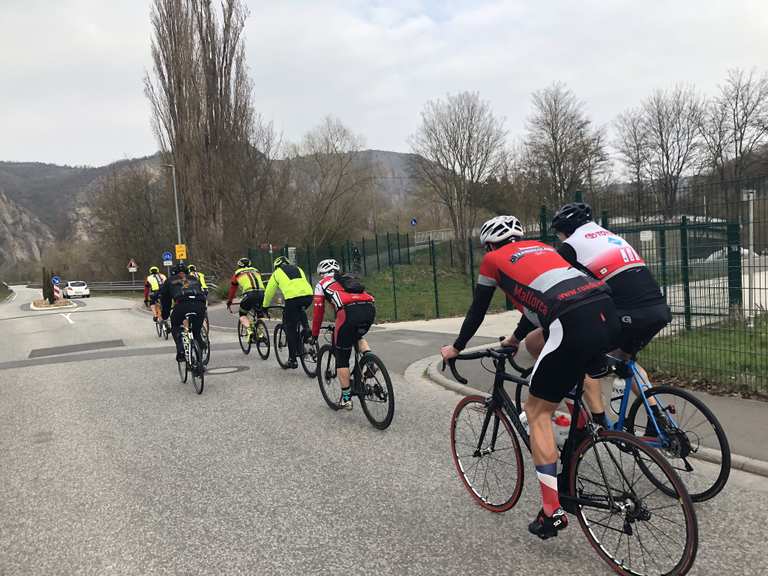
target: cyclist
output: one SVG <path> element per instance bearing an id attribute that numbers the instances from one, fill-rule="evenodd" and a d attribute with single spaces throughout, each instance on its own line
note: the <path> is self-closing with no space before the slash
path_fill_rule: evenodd
<path id="1" fill-rule="evenodd" d="M 144 302 L 146 307 L 151 308 L 153 315 L 153 321 L 158 322 L 161 318 L 161 311 L 158 302 L 160 288 L 166 280 L 166 276 L 161 274 L 157 266 L 151 266 L 149 269 L 149 275 L 146 277 L 144 287 Z"/>
<path id="2" fill-rule="evenodd" d="M 263 299 L 263 308 L 267 308 L 271 303 L 278 287 L 284 297 L 283 322 L 286 333 L 289 352 L 289 367 L 294 368 L 298 367 L 297 357 L 300 350 L 300 344 L 298 340 L 298 327 L 300 322 L 306 334 L 310 333 L 305 309 L 312 304 L 313 290 L 301 268 L 293 264 L 284 256 L 279 256 L 273 263 L 274 271 L 268 282 Z"/>
<path id="3" fill-rule="evenodd" d="M 513 216 L 498 216 L 482 224 L 480 238 L 487 252 L 482 261 L 473 301 L 454 344 L 441 348 L 442 358 L 448 360 L 458 355 L 482 323 L 497 285 L 505 292 L 507 297 L 523 314 L 514 334 L 504 341 L 504 345 L 514 347 L 537 326 L 544 328 L 545 345 L 531 375 L 530 394 L 525 409 L 530 427 L 532 453 L 542 494 L 543 506 L 534 521 L 529 524 L 529 531 L 543 539 L 554 536 L 567 526 L 567 517 L 560 506 L 557 484 L 557 452 L 551 419 L 556 407 L 584 374 L 597 368 L 595 364 L 605 352 L 615 347 L 619 331 L 618 321 L 607 287 L 602 281 L 590 278 L 570 265 L 550 246 L 538 241 L 524 241 L 522 224 Z"/>
<path id="4" fill-rule="evenodd" d="M 246 328 L 249 339 L 252 337 L 252 327 L 248 315 L 250 310 L 255 309 L 258 316 L 261 317 L 261 307 L 264 291 L 264 284 L 259 271 L 251 265 L 250 259 L 246 258 L 240 258 L 237 263 L 237 267 L 231 278 L 229 291 L 227 298 L 227 309 L 231 310 L 232 302 L 239 288 L 241 295 L 241 299 L 239 309 L 240 323 Z"/>
<path id="5" fill-rule="evenodd" d="M 314 288 L 312 334 L 313 340 L 318 337 L 325 311 L 325 301 L 330 302 L 334 308 L 336 321 L 334 336 L 336 355 L 336 367 L 342 392 L 339 407 L 349 410 L 353 408 L 350 389 L 350 372 L 349 365 L 352 349 L 356 342 L 362 354 L 368 353 L 371 349 L 363 336 L 367 333 L 375 318 L 374 299 L 354 277 L 342 274 L 340 264 L 335 259 L 325 259 L 318 263 L 317 272 L 320 279 Z"/>
<path id="6" fill-rule="evenodd" d="M 591 206 L 578 202 L 564 205 L 556 212 L 551 225 L 563 243 L 557 252 L 569 263 L 594 278 L 604 281 L 611 289 L 613 299 L 621 325 L 618 354 L 626 359 L 635 357 L 672 319 L 671 312 L 657 283 L 643 259 L 626 240 L 593 222 Z M 588 377 L 585 380 L 585 395 L 596 422 L 607 424 L 600 385 L 598 381 Z M 647 375 L 641 367 L 637 367 L 647 382 Z M 651 405 L 656 408 L 655 400 L 651 398 Z M 534 344 L 530 348 L 535 349 L 538 345 Z"/>
<path id="7" fill-rule="evenodd" d="M 200 283 L 204 293 L 207 298 L 208 294 L 208 288 L 204 273 L 198 272 L 196 266 L 193 264 L 189 264 L 187 268 L 190 276 L 195 277 Z"/>
<path id="8" fill-rule="evenodd" d="M 200 331 L 205 313 L 205 297 L 200 281 L 189 274 L 185 263 L 179 262 L 171 271 L 171 275 L 162 286 L 160 290 L 160 300 L 162 308 L 162 316 L 163 320 L 171 319 L 171 332 L 174 338 L 177 350 L 176 358 L 177 362 L 185 361 L 183 345 L 181 337 L 181 327 L 187 313 L 197 313 L 190 320 L 193 335 L 198 341 L 202 342 Z"/>

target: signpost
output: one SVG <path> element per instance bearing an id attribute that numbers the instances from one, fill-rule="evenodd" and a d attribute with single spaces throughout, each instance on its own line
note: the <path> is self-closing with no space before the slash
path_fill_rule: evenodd
<path id="1" fill-rule="evenodd" d="M 170 268 L 173 264 L 173 256 L 171 252 L 170 251 L 166 251 L 162 253 L 163 266 L 167 267 L 166 268 L 168 276 L 170 272 Z"/>
<path id="2" fill-rule="evenodd" d="M 138 270 L 138 268 L 137 264 L 134 259 L 131 258 L 128 263 L 127 267 L 129 272 L 132 276 L 132 284 L 135 284 L 135 274 Z"/>
<path id="3" fill-rule="evenodd" d="M 418 222 L 416 218 L 412 218 L 410 222 L 410 225 L 415 227 L 416 226 Z"/>
<path id="4" fill-rule="evenodd" d="M 61 280 L 58 275 L 54 275 L 51 279 L 53 285 L 53 289 L 54 301 L 61 300 L 62 298 L 62 292 L 60 286 Z"/>
<path id="5" fill-rule="evenodd" d="M 187 248 L 185 244 L 176 244 L 175 247 L 176 260 L 187 260 Z"/>

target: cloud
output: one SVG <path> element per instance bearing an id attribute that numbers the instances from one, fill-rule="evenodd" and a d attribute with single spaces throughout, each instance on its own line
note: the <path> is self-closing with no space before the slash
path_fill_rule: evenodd
<path id="1" fill-rule="evenodd" d="M 522 135 L 530 106 L 530 93 L 561 79 L 585 102 L 596 123 L 607 124 L 621 111 L 637 104 L 654 89 L 679 82 L 695 84 L 702 92 L 713 93 L 729 67 L 768 69 L 768 4 L 761 1 L 737 0 L 727 3 L 716 0 L 659 1 L 602 0 L 533 2 L 529 0 L 250 0 L 246 36 L 248 58 L 254 83 L 256 108 L 294 141 L 329 113 L 339 117 L 373 147 L 405 151 L 425 101 L 463 90 L 478 91 L 507 122 L 511 135 Z M 149 108 L 143 95 L 142 76 L 150 64 L 150 1 L 108 2 L 77 0 L 4 0 L 0 5 L 0 60 L 4 84 L 0 96 L 0 158 L 100 164 L 126 156 L 151 154 L 157 146 L 149 125 Z"/>

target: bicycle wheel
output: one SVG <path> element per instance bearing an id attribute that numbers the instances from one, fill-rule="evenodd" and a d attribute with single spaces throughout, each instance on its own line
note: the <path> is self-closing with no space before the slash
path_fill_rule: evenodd
<path id="1" fill-rule="evenodd" d="M 163 329 L 162 327 L 163 333 L 163 338 L 167 341 L 169 338 L 171 331 L 170 326 L 165 322 L 163 322 Z"/>
<path id="2" fill-rule="evenodd" d="M 361 390 L 359 396 L 363 412 L 371 424 L 376 428 L 382 430 L 387 428 L 391 423 L 394 415 L 395 405 L 394 391 L 389 374 L 382 360 L 372 353 L 368 353 L 362 359 L 358 369 L 361 379 Z"/>
<path id="3" fill-rule="evenodd" d="M 317 374 L 318 382 L 322 396 L 325 401 L 332 410 L 339 410 L 339 401 L 341 397 L 341 388 L 340 383 L 337 377 L 335 355 L 333 349 L 330 345 L 325 345 L 320 348 L 318 355 L 318 367 Z"/>
<path id="4" fill-rule="evenodd" d="M 205 367 L 209 364 L 211 351 L 210 344 L 209 330 L 206 323 L 204 323 L 201 328 L 201 343 L 200 343 L 202 350 L 202 363 Z"/>
<path id="5" fill-rule="evenodd" d="M 466 489 L 477 503 L 487 510 L 497 513 L 505 512 L 515 506 L 521 495 L 524 483 L 524 465 L 520 444 L 505 414 L 500 409 L 488 410 L 485 397 L 477 395 L 462 398 L 453 412 L 450 432 L 452 456 L 457 471 Z"/>
<path id="6" fill-rule="evenodd" d="M 205 371 L 203 363 L 203 355 L 200 347 L 200 343 L 196 340 L 192 340 L 190 352 L 191 365 L 189 369 L 191 373 L 193 385 L 197 394 L 202 394 L 204 387 L 204 375 Z"/>
<path id="7" fill-rule="evenodd" d="M 270 351 L 270 342 L 269 333 L 266 325 L 262 319 L 258 319 L 255 324 L 254 331 L 254 339 L 256 344 L 256 348 L 259 355 L 264 360 L 268 359 Z"/>
<path id="8" fill-rule="evenodd" d="M 163 330 L 162 323 L 156 321 L 154 322 L 156 333 L 159 339 L 160 338 L 161 338 L 163 334 Z"/>
<path id="9" fill-rule="evenodd" d="M 578 520 L 585 535 L 600 557 L 620 575 L 685 575 L 694 563 L 698 546 L 698 527 L 693 504 L 683 482 L 660 453 L 635 436 L 622 432 L 610 432 L 601 430 L 597 437 L 590 436 L 574 451 L 569 464 L 569 493 L 582 500 L 575 507 Z M 667 489 L 661 491 L 656 482 L 662 482 Z M 652 470 L 653 481 L 644 470 Z M 667 493 L 675 494 L 673 499 Z"/>
<path id="10" fill-rule="evenodd" d="M 636 398 L 628 413 L 625 430 L 637 436 L 654 437 L 648 442 L 661 451 L 684 482 L 693 502 L 701 502 L 710 499 L 721 491 L 729 478 L 731 466 L 731 455 L 728 441 L 722 426 L 708 407 L 697 397 L 685 390 L 666 386 L 658 386 L 645 391 L 647 399 L 654 398 L 664 417 L 656 417 L 657 423 L 668 438 L 662 441 L 656 439 L 657 431 L 650 420 L 641 398 Z M 705 464 L 697 455 L 703 447 L 713 456 L 707 458 L 710 462 Z M 712 466 L 717 466 L 716 477 L 712 479 Z"/>
<path id="11" fill-rule="evenodd" d="M 248 336 L 247 329 L 238 318 L 238 338 L 241 349 L 245 355 L 249 355 L 251 348 L 251 340 Z"/>
<path id="12" fill-rule="evenodd" d="M 311 345 L 304 343 L 303 347 L 303 351 L 300 357 L 300 361 L 303 368 L 308 377 L 313 378 L 317 376 L 319 346 L 316 342 Z"/>
<path id="13" fill-rule="evenodd" d="M 189 367 L 185 359 L 181 362 L 177 362 L 177 367 L 181 383 L 186 383 L 187 381 L 189 371 Z"/>
<path id="14" fill-rule="evenodd" d="M 287 335 L 282 322 L 276 325 L 274 332 L 274 346 L 276 359 L 281 368 L 285 369 L 289 369 L 289 354 L 287 342 Z"/>

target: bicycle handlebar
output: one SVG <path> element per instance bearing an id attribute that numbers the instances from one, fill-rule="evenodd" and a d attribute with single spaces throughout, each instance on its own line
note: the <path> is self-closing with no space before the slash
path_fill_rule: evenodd
<path id="1" fill-rule="evenodd" d="M 457 360 L 472 360 L 490 357 L 496 360 L 504 359 L 510 364 L 512 368 L 521 373 L 521 377 L 525 378 L 531 373 L 532 369 L 524 369 L 515 363 L 513 357 L 517 351 L 517 347 L 500 347 L 498 348 L 489 348 L 473 352 L 462 353 L 446 362 L 443 362 L 442 369 L 444 371 L 447 364 L 455 380 L 462 384 L 466 385 L 469 381 L 461 375 L 456 368 L 455 364 Z"/>

